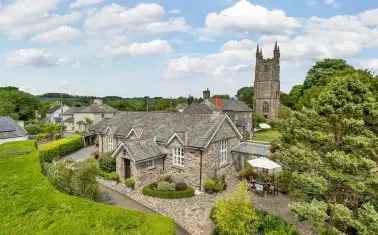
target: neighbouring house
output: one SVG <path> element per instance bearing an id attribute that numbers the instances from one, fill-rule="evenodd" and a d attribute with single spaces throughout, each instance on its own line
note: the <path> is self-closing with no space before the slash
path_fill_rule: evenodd
<path id="1" fill-rule="evenodd" d="M 244 168 L 245 166 L 246 161 L 253 159 L 260 158 L 260 157 L 269 158 L 271 155 L 271 145 L 269 144 L 254 143 L 248 142 L 243 142 L 236 146 L 231 150 L 231 152 L 236 170 L 240 170 Z"/>
<path id="2" fill-rule="evenodd" d="M 201 103 L 193 103 L 186 108 L 181 112 L 188 114 L 210 114 L 216 112 L 222 112 L 227 114 L 238 128 L 240 132 L 246 140 L 249 139 L 252 133 L 252 109 L 248 105 L 241 101 L 234 99 L 223 99 L 217 96 L 210 98 L 210 92 L 208 88 L 207 90 L 203 91 L 203 97 L 204 101 Z"/>
<path id="3" fill-rule="evenodd" d="M 0 117 L 0 144 L 2 144 L 8 142 L 18 141 L 27 140 L 28 136 L 24 128 L 18 123 L 11 118 L 9 117 Z"/>
<path id="4" fill-rule="evenodd" d="M 105 104 L 104 105 L 100 99 L 95 99 L 91 105 L 83 107 L 73 107 L 67 110 L 63 115 L 65 130 L 68 132 L 82 132 L 86 131 L 89 126 L 97 123 L 104 119 L 108 119 L 113 117 L 119 111 Z"/>
<path id="5" fill-rule="evenodd" d="M 55 123 L 62 123 L 63 113 L 69 110 L 70 108 L 69 106 L 65 105 L 55 104 L 57 105 L 52 106 L 48 111 L 46 115 L 46 119 L 48 122 Z"/>
<path id="6" fill-rule="evenodd" d="M 222 175 L 227 175 L 234 169 L 230 150 L 239 145 L 242 140 L 242 136 L 238 129 L 228 115 L 222 112 L 216 112 L 209 114 L 194 114 L 159 112 L 121 112 L 111 119 L 104 120 L 90 127 L 89 131 L 97 137 L 99 153 L 111 153 L 116 160 L 117 170 L 121 180 L 131 177 L 135 177 L 138 186 L 155 181 L 162 175 L 168 174 L 183 180 L 194 187 L 201 189 L 204 182 L 207 178 Z"/>

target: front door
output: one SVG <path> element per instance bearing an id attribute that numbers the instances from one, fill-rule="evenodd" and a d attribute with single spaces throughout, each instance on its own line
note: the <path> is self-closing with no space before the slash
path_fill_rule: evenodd
<path id="1" fill-rule="evenodd" d="M 126 179 L 131 177 L 131 171 L 130 160 L 128 159 L 124 159 L 125 169 L 125 177 Z"/>

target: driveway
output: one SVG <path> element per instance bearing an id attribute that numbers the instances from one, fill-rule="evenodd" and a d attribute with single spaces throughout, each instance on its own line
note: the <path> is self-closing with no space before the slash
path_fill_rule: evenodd
<path id="1" fill-rule="evenodd" d="M 82 161 L 86 160 L 90 158 L 91 158 L 93 153 L 96 152 L 96 146 L 92 145 L 94 146 L 89 146 L 81 149 L 77 151 L 62 158 L 61 160 L 65 160 Z"/>

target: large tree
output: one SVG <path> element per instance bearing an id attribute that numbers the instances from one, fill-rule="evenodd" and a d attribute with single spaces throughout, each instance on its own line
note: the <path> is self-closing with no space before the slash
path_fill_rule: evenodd
<path id="1" fill-rule="evenodd" d="M 372 126 L 371 120 L 377 117 L 378 107 L 376 98 L 377 90 L 374 84 L 377 78 L 374 74 L 356 70 L 341 73 L 335 72 L 334 77 L 329 77 L 330 81 L 323 85 L 319 93 L 311 99 L 309 107 L 291 113 L 289 118 L 280 124 L 282 137 L 274 146 L 275 151 L 274 156 L 284 167 L 284 177 L 290 194 L 298 198 L 299 202 L 292 205 L 292 209 L 300 219 L 310 220 L 320 233 L 337 234 L 352 234 L 357 231 L 361 234 L 369 234 L 369 231 L 377 231 L 377 226 L 372 226 L 371 221 L 378 222 L 378 134 Z M 314 80 L 314 84 L 321 80 Z"/>
<path id="2" fill-rule="evenodd" d="M 0 116 L 10 116 L 15 119 L 26 120 L 34 119 L 35 113 L 38 109 L 40 104 L 39 99 L 28 93 L 21 91 L 15 87 L 0 87 Z"/>

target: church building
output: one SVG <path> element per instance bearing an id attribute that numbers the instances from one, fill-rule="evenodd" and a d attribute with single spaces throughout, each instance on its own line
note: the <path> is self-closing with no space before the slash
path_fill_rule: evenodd
<path id="1" fill-rule="evenodd" d="M 256 57 L 255 75 L 254 86 L 254 111 L 262 115 L 266 118 L 273 120 L 278 118 L 278 115 L 280 103 L 280 51 L 279 47 L 276 42 L 273 55 L 273 58 L 265 58 L 264 59 L 262 49 L 261 50 L 257 44 Z"/>

